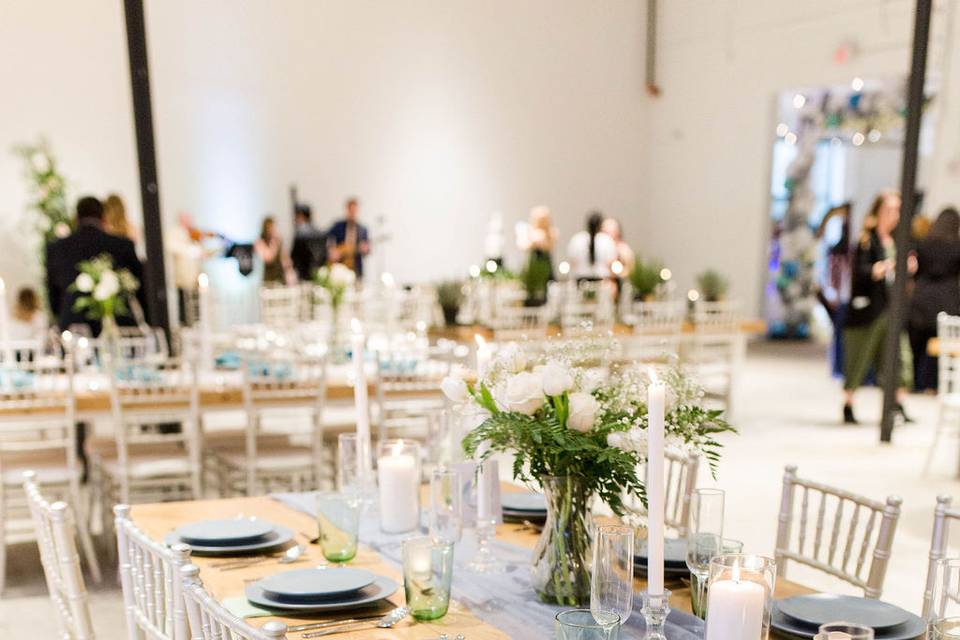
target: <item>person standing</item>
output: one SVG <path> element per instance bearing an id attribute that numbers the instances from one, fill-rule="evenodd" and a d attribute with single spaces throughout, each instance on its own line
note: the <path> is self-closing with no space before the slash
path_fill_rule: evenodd
<path id="1" fill-rule="evenodd" d="M 344 219 L 338 221 L 333 224 L 328 233 L 329 256 L 331 261 L 341 263 L 350 268 L 354 271 L 358 279 L 362 279 L 364 257 L 370 253 L 369 233 L 366 227 L 358 222 L 358 211 L 359 203 L 357 198 L 351 197 L 346 200 Z"/>
<path id="2" fill-rule="evenodd" d="M 612 238 L 601 230 L 604 217 L 598 210 L 589 213 L 587 218 L 586 229 L 575 234 L 570 240 L 567 247 L 567 256 L 571 269 L 571 275 L 579 281 L 599 281 L 610 277 L 611 273 L 610 266 L 617 258 L 617 251 L 616 244 Z"/>
<path id="3" fill-rule="evenodd" d="M 254 250 L 263 262 L 263 283 L 276 285 L 292 284 L 295 278 L 289 256 L 284 252 L 282 242 L 273 217 L 269 215 L 263 219 L 260 236 L 254 242 Z"/>
<path id="4" fill-rule="evenodd" d="M 39 340 L 45 337 L 48 329 L 47 318 L 40 308 L 40 300 L 35 290 L 30 287 L 23 287 L 18 290 L 14 307 L 11 315 L 9 328 L 10 338 L 15 341 L 28 340 Z"/>
<path id="5" fill-rule="evenodd" d="M 46 283 L 49 306 L 52 313 L 56 318 L 61 331 L 65 330 L 72 324 L 88 324 L 93 335 L 99 335 L 101 327 L 100 321 L 87 319 L 81 312 L 73 310 L 78 293 L 70 288 L 78 274 L 77 264 L 105 253 L 112 258 L 114 269 L 127 269 L 139 282 L 143 282 L 143 268 L 131 240 L 106 233 L 103 229 L 104 208 L 99 199 L 88 195 L 79 200 L 76 207 L 77 228 L 72 234 L 49 244 L 46 248 Z M 117 324 L 124 326 L 135 326 L 136 322 L 132 314 L 117 316 Z M 140 286 L 136 294 L 140 307 L 145 307 L 144 289 Z"/>
<path id="6" fill-rule="evenodd" d="M 890 190 L 878 195 L 864 221 L 862 231 L 854 252 L 851 269 L 851 297 L 844 330 L 845 357 L 844 362 L 844 392 L 843 423 L 857 424 L 853 410 L 854 393 L 862 384 L 871 368 L 878 376 L 883 375 L 883 352 L 888 323 L 889 288 L 894 279 L 897 248 L 892 234 L 900 218 L 901 198 L 898 192 Z M 901 370 L 898 392 L 896 410 L 902 419 L 909 422 L 902 403 L 905 390 L 904 378 L 908 377 Z M 913 258 L 909 263 L 911 272 L 916 270 L 916 262 Z"/>
<path id="7" fill-rule="evenodd" d="M 114 193 L 108 195 L 103 204 L 104 208 L 103 225 L 103 229 L 106 233 L 128 239 L 137 246 L 139 242 L 139 234 L 137 229 L 128 219 L 124 202 L 119 195 Z"/>
<path id="8" fill-rule="evenodd" d="M 635 253 L 628 243 L 623 240 L 621 224 L 617 219 L 611 217 L 604 220 L 600 229 L 614 241 L 617 253 L 617 258 L 622 266 L 621 274 L 626 277 L 632 272 L 636 262 Z"/>
<path id="9" fill-rule="evenodd" d="M 951 315 L 960 315 L 960 213 L 951 207 L 943 210 L 932 225 L 927 236 L 919 243 L 917 251 L 917 271 L 908 321 L 908 327 L 914 365 L 914 387 L 916 391 L 936 391 L 938 377 L 937 360 L 927 354 L 927 343 L 937 332 L 937 316 L 941 311 Z"/>
<path id="10" fill-rule="evenodd" d="M 295 211 L 295 231 L 293 244 L 291 250 L 291 261 L 300 281 L 306 282 L 312 280 L 316 269 L 325 264 L 327 259 L 326 237 L 311 221 L 311 210 L 308 204 L 297 204 Z"/>

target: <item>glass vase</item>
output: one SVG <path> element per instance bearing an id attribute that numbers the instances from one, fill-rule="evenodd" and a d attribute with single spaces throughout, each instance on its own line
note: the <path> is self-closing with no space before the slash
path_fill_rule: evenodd
<path id="1" fill-rule="evenodd" d="M 534 551 L 531 573 L 531 582 L 541 601 L 566 606 L 583 607 L 590 603 L 590 572 L 589 559 L 591 548 L 588 505 L 590 493 L 582 479 L 568 476 L 560 477 L 542 477 L 541 482 L 547 502 L 547 520 Z"/>
<path id="2" fill-rule="evenodd" d="M 117 371 L 121 363 L 122 357 L 121 340 L 119 328 L 115 319 L 112 315 L 105 315 L 101 321 L 101 329 L 98 339 L 99 344 L 98 353 L 98 358 L 101 370 L 108 372 L 113 372 Z"/>

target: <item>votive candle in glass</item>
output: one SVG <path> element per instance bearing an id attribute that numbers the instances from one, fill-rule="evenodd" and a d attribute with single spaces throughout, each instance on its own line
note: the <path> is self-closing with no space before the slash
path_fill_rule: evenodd
<path id="1" fill-rule="evenodd" d="M 776 565 L 773 559 L 764 556 L 741 554 L 718 555 L 711 561 L 708 582 L 705 640 L 766 640 L 769 636 L 770 623 L 776 574 Z"/>
<path id="2" fill-rule="evenodd" d="M 400 533 L 412 531 L 419 526 L 419 502 L 420 472 L 419 448 L 416 442 L 400 440 L 385 440 L 380 444 L 378 462 L 379 505 L 381 529 L 388 533 Z"/>

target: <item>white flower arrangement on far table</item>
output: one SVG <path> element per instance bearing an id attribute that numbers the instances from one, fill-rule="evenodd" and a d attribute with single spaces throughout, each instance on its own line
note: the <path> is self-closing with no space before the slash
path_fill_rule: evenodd
<path id="1" fill-rule="evenodd" d="M 117 315 L 126 315 L 130 309 L 130 300 L 135 294 L 139 286 L 139 281 L 126 269 L 114 269 L 113 260 L 108 254 L 102 254 L 94 258 L 76 264 L 79 273 L 70 289 L 78 293 L 73 306 L 74 311 L 82 311 L 89 320 L 101 320 L 111 323 Z"/>
<path id="2" fill-rule="evenodd" d="M 331 265 L 320 267 L 316 272 L 314 281 L 329 292 L 331 304 L 335 312 L 339 308 L 343 300 L 346 290 L 356 282 L 356 275 L 353 270 L 340 263 L 335 263 Z"/>

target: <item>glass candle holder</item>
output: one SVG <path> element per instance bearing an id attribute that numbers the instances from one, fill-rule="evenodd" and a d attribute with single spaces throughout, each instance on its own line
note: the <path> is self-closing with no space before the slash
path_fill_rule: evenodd
<path id="1" fill-rule="evenodd" d="M 573 609 L 559 612 L 555 618 L 555 640 L 614 640 L 618 638 L 621 621 L 618 614 L 611 612 L 604 612 L 600 615 L 600 619 L 595 618 L 589 609 Z"/>
<path id="2" fill-rule="evenodd" d="M 325 558 L 333 562 L 347 562 L 355 557 L 357 549 L 360 515 L 362 511 L 362 502 L 358 495 L 325 492 L 319 494 L 317 500 L 318 514 L 319 544 Z"/>
<path id="3" fill-rule="evenodd" d="M 388 439 L 380 442 L 377 473 L 379 492 L 379 508 L 381 529 L 388 533 L 402 533 L 415 530 L 419 525 L 419 491 L 421 475 L 420 464 L 420 451 L 417 443 L 409 440 Z"/>
<path id="4" fill-rule="evenodd" d="M 710 563 L 707 600 L 705 640 L 768 640 L 776 575 L 776 562 L 769 557 L 745 554 L 728 554 L 715 557 Z"/>
<path id="5" fill-rule="evenodd" d="M 819 634 L 813 640 L 874 640 L 875 634 L 873 628 L 868 627 L 858 624 L 843 622 L 833 622 L 819 626 Z"/>
<path id="6" fill-rule="evenodd" d="M 960 617 L 952 617 L 933 620 L 930 625 L 930 632 L 929 636 L 931 640 L 960 640 Z"/>
<path id="7" fill-rule="evenodd" d="M 433 620 L 443 617 L 448 611 L 453 568 L 453 545 L 428 537 L 418 537 L 404 540 L 402 544 L 402 558 L 406 604 L 414 619 L 424 621 Z"/>

